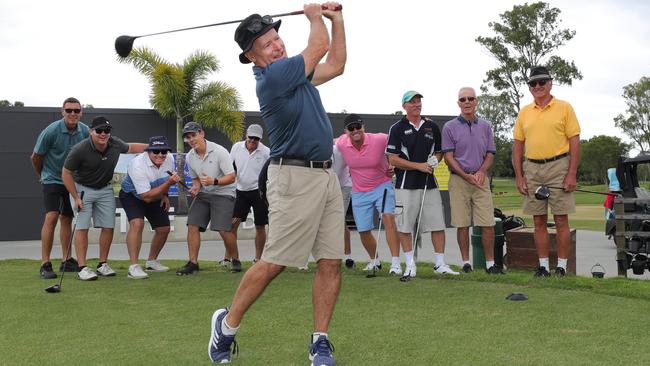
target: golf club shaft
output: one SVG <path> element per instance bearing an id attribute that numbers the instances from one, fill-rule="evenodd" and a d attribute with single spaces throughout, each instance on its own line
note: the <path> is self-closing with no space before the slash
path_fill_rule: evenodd
<path id="1" fill-rule="evenodd" d="M 581 189 L 575 189 L 575 191 L 579 192 L 596 194 L 609 196 L 611 195 L 615 196 L 616 195 L 615 193 L 611 193 L 599 192 Z M 547 188 L 552 189 L 557 189 L 564 190 L 564 188 L 560 187 L 547 186 Z"/>
<path id="2" fill-rule="evenodd" d="M 76 227 L 78 220 L 77 221 L 78 213 L 75 216 L 74 213 L 75 211 L 73 207 L 74 222 L 75 220 L 72 230 L 67 250 L 67 257 L 69 258 L 65 258 L 63 263 L 61 275 L 59 282 L 59 290 L 61 287 L 66 268 L 66 265 L 68 260 L 71 256 L 72 243 L 75 235 Z M 83 202 L 83 196 L 84 198 L 85 191 L 81 191 L 79 195 L 81 201 L 82 200 Z"/>
<path id="3" fill-rule="evenodd" d="M 415 263 L 417 260 L 418 251 L 417 244 L 417 238 L 420 233 L 420 225 L 421 217 L 423 210 L 423 205 L 424 205 L 427 188 L 428 178 L 428 174 L 425 179 L 424 189 L 423 190 L 421 204 L 417 220 L 416 229 L 412 240 L 412 244 L 414 252 L 414 257 L 413 259 Z"/>
<path id="4" fill-rule="evenodd" d="M 185 189 L 189 191 L 191 189 L 182 181 L 177 182 L 185 188 Z M 170 171 L 167 171 L 167 174 L 171 176 L 173 176 L 174 173 Z"/>
<path id="5" fill-rule="evenodd" d="M 377 238 L 376 246 L 375 251 L 375 255 L 373 261 L 373 276 L 375 273 L 375 264 L 377 260 L 378 256 L 378 250 L 379 244 L 381 240 L 381 231 L 383 216 L 385 205 L 387 193 L 387 189 L 384 189 L 382 199 L 381 211 L 379 217 L 379 224 Z"/>
<path id="6" fill-rule="evenodd" d="M 238 23 L 242 22 L 244 19 L 235 20 L 223 22 L 204 25 L 184 28 L 167 31 L 158 32 L 144 35 L 137 36 L 134 38 L 138 38 L 151 36 L 171 33 L 184 31 L 203 28 L 224 25 Z M 279 14 L 271 15 L 272 18 L 287 16 L 298 15 L 304 14 L 304 10 L 298 10 L 300 11 L 295 11 L 284 13 Z M 341 4 L 335 10 L 339 12 L 342 8 Z"/>

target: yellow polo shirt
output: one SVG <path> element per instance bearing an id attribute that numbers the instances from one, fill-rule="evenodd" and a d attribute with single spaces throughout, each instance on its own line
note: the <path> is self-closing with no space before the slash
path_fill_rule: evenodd
<path id="1" fill-rule="evenodd" d="M 522 108 L 519 113 L 514 128 L 514 139 L 525 142 L 525 149 L 524 153 L 527 158 L 534 159 L 547 159 L 569 152 L 569 138 L 576 136 L 580 134 L 580 127 L 574 111 L 571 105 L 567 102 L 553 97 L 550 103 L 543 108 L 538 107 L 534 102 Z"/>

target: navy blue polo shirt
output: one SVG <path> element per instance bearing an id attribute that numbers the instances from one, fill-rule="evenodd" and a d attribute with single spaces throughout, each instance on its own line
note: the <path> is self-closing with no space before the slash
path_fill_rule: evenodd
<path id="1" fill-rule="evenodd" d="M 253 70 L 257 82 L 256 89 L 261 115 L 267 127 L 270 144 L 270 156 L 291 158 L 315 161 L 322 161 L 331 159 L 333 134 L 331 123 L 324 108 L 318 91 L 305 74 L 305 66 L 302 54 L 293 57 L 278 60 L 263 68 L 255 66 Z"/>
<path id="2" fill-rule="evenodd" d="M 408 120 L 405 115 L 401 120 L 391 126 L 389 132 L 388 143 L 386 153 L 399 155 L 399 157 L 412 162 L 426 162 L 430 153 L 434 153 L 441 152 L 441 135 L 440 130 L 434 122 L 428 119 L 422 118 L 419 128 L 417 129 Z M 428 189 L 436 188 L 438 187 L 432 174 L 426 174 L 417 170 L 403 170 L 395 167 L 396 183 L 396 188 L 401 189 L 420 189 L 424 188 L 425 182 Z"/>

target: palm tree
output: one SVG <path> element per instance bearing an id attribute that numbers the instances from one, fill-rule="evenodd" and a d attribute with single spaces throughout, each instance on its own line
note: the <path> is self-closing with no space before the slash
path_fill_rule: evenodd
<path id="1" fill-rule="evenodd" d="M 150 105 L 164 118 L 174 118 L 176 122 L 177 169 L 184 181 L 184 144 L 181 131 L 185 122 L 194 119 L 206 127 L 216 127 L 232 141 L 239 140 L 243 132 L 243 124 L 244 114 L 240 109 L 242 104 L 237 89 L 219 81 L 205 82 L 209 74 L 219 70 L 219 63 L 215 56 L 206 51 L 197 51 L 184 60 L 182 64 L 170 63 L 151 50 L 145 47 L 133 49 L 128 57 L 124 58 L 118 57 L 119 62 L 132 64 L 137 70 L 148 78 L 151 86 Z M 179 186 L 179 213 L 187 213 L 187 199 L 183 187 Z"/>

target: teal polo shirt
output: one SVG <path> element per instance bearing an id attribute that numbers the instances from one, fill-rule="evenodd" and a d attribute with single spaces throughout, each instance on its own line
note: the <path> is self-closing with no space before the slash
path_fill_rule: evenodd
<path id="1" fill-rule="evenodd" d="M 50 123 L 40 134 L 38 138 L 33 151 L 35 154 L 43 156 L 43 166 L 41 174 L 41 180 L 43 184 L 63 184 L 61 174 L 63 166 L 68 154 L 73 146 L 87 138 L 89 135 L 89 127 L 82 122 L 78 122 L 76 130 L 72 131 L 68 130 L 63 119 Z"/>

